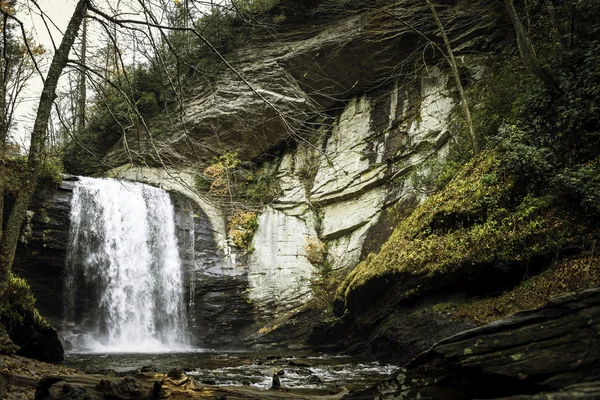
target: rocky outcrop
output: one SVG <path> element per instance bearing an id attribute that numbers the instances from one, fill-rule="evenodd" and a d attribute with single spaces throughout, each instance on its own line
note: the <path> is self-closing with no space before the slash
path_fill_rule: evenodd
<path id="1" fill-rule="evenodd" d="M 75 182 L 66 180 L 53 192 L 45 192 L 38 195 L 34 201 L 17 248 L 13 270 L 15 274 L 25 279 L 30 285 L 37 299 L 37 306 L 41 314 L 53 322 L 62 321 L 64 269 L 66 263 L 70 221 L 69 217 L 73 186 Z"/>
<path id="2" fill-rule="evenodd" d="M 151 125 L 152 143 L 132 131 L 127 138 L 129 150 L 146 159 L 146 165 L 165 164 L 158 167 L 133 167 L 123 146 L 116 146 L 106 157 L 107 164 L 119 166 L 109 172 L 110 176 L 144 182 L 174 193 L 181 252 L 185 266 L 189 323 L 195 333 L 197 346 L 232 346 L 243 339 L 252 341 L 261 328 L 272 328 L 311 300 L 311 284 L 323 270 L 348 271 L 371 252 L 377 251 L 392 231 L 397 216 L 408 212 L 425 197 L 412 185 L 412 176 L 426 170 L 422 161 L 444 159 L 453 140 L 448 129 L 456 103 L 448 72 L 432 65 L 417 72 L 409 56 L 422 47 L 421 37 L 401 21 L 416 21 L 426 34 L 437 31 L 427 6 L 414 0 L 331 10 L 324 6 L 339 2 L 316 2 L 311 6 L 283 0 L 279 9 L 289 20 L 263 38 L 225 55 L 239 75 L 224 67 L 216 74 L 214 84 L 192 91 L 176 123 Z M 247 161 L 285 142 L 287 147 L 274 169 L 281 194 L 262 211 L 250 254 L 243 258 L 228 245 L 225 216 L 196 188 L 196 177 L 215 156 L 234 149 Z M 497 14 L 471 10 L 471 2 L 461 0 L 439 13 L 448 31 L 458 26 L 464 33 L 453 43 L 458 55 L 471 49 L 488 49 L 505 36 L 502 29 L 493 28 Z M 19 254 L 17 270 L 29 279 L 40 300 L 42 315 L 59 318 L 61 297 L 55 288 L 62 288 L 59 265 L 64 265 L 64 248 L 58 249 L 50 268 L 42 269 L 42 261 L 31 259 L 36 252 L 31 246 Z M 470 80 L 482 72 L 470 58 L 461 67 Z M 42 232 L 47 221 L 34 221 Z M 409 74 L 399 75 L 393 71 L 408 68 Z"/>
<path id="3" fill-rule="evenodd" d="M 389 236 L 394 225 L 393 214 L 398 210 L 406 214 L 425 197 L 412 183 L 412 177 L 424 168 L 423 161 L 445 158 L 452 141 L 447 130 L 455 104 L 448 85 L 449 75 L 433 67 L 418 83 L 401 87 L 397 85 L 369 96 L 353 99 L 333 121 L 329 130 L 325 129 L 319 141 L 313 145 L 301 145 L 283 156 L 277 170 L 277 178 L 283 194 L 273 201 L 259 219 L 259 227 L 253 242 L 254 253 L 249 257 L 249 297 L 258 309 L 268 311 L 270 316 L 284 315 L 305 303 L 310 296 L 309 283 L 322 267 L 348 271 L 370 252 L 377 251 Z M 322 252 L 320 261 L 315 262 L 315 251 Z"/>
<path id="4" fill-rule="evenodd" d="M 43 321 L 39 316 L 31 315 L 25 315 L 22 321 L 12 323 L 8 330 L 11 340 L 19 349 L 16 353 L 18 355 L 48 362 L 59 362 L 64 360 L 64 350 L 56 330 Z"/>
<path id="5" fill-rule="evenodd" d="M 117 166 L 129 163 L 133 154 L 145 157 L 147 163 L 165 162 L 169 165 L 188 167 L 208 162 L 215 156 L 234 148 L 246 159 L 258 156 L 282 140 L 308 135 L 306 124 L 312 125 L 319 116 L 326 115 L 329 109 L 394 79 L 394 70 L 417 53 L 421 53 L 422 37 L 401 21 L 410 21 L 424 33 L 433 37 L 437 29 L 427 6 L 416 0 L 401 2 L 368 3 L 359 7 L 336 2 L 318 1 L 310 6 L 283 0 L 277 11 L 286 17 L 281 24 L 265 24 L 269 29 L 252 33 L 254 40 L 224 55 L 235 72 L 225 66 L 214 71 L 215 83 L 192 90 L 181 111 L 181 120 L 172 117 L 169 128 L 152 129 L 152 143 L 143 135 L 131 130 L 126 146 L 118 144 L 104 159 L 108 164 Z M 498 14 L 481 10 L 488 6 L 483 2 L 476 7 L 469 1 L 460 1 L 454 6 L 439 12 L 447 32 L 458 28 L 466 34 L 458 36 L 453 44 L 457 53 L 490 48 L 505 34 L 496 20 Z"/>
<path id="6" fill-rule="evenodd" d="M 390 378 L 367 390 L 347 395 L 347 399 L 464 399 L 479 398 L 536 399 L 596 398 L 600 392 L 598 377 L 600 372 L 600 288 L 571 293 L 555 298 L 542 308 L 532 311 L 520 312 L 500 321 L 461 333 L 441 341 L 412 361 Z"/>

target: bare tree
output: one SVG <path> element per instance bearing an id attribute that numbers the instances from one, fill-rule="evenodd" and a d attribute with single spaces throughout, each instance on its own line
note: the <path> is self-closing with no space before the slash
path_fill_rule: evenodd
<path id="1" fill-rule="evenodd" d="M 446 59 L 451 69 L 459 94 L 462 108 L 473 146 L 474 153 L 476 154 L 480 152 L 480 148 L 474 128 L 468 103 L 461 80 L 457 64 L 452 47 L 442 23 L 439 17 L 435 7 L 430 0 L 426 0 L 427 3 L 431 11 L 442 36 L 446 49 Z"/>
<path id="2" fill-rule="evenodd" d="M 9 217 L 0 242 L 0 299 L 4 295 L 11 272 L 19 234 L 29 206 L 43 165 L 44 149 L 48 133 L 48 125 L 54 102 L 59 79 L 68 61 L 68 57 L 87 10 L 87 0 L 79 0 L 67 27 L 62 40 L 52 59 L 43 87 L 31 136 L 31 140 L 26 169 L 21 182 L 21 188 Z M 8 18 L 14 17 L 3 9 L 1 13 Z"/>
<path id="3" fill-rule="evenodd" d="M 513 0 L 503 0 L 515 30 L 519 52 L 526 67 L 541 79 L 548 87 L 556 87 L 557 85 L 554 79 L 542 65 L 537 55 L 530 37 L 526 30 L 524 25 L 515 7 Z"/>

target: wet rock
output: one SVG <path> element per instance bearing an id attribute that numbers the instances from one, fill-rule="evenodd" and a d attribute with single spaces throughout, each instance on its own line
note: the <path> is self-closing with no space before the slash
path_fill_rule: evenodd
<path id="1" fill-rule="evenodd" d="M 108 376 L 119 376 L 119 374 L 115 371 L 112 369 L 101 369 L 97 370 L 87 370 L 84 372 L 91 374 L 103 375 Z"/>
<path id="2" fill-rule="evenodd" d="M 6 394 L 8 387 L 8 381 L 4 376 L 0 374 L 0 398 L 4 398 Z"/>
<path id="3" fill-rule="evenodd" d="M 279 376 L 276 374 L 274 374 L 272 380 L 271 390 L 278 390 L 281 388 L 281 384 Z"/>
<path id="4" fill-rule="evenodd" d="M 282 369 L 278 371 L 277 370 L 276 375 L 281 376 L 285 375 L 285 370 Z"/>
<path id="5" fill-rule="evenodd" d="M 463 332 L 437 343 L 429 350 L 416 358 L 390 379 L 383 381 L 367 390 L 349 395 L 346 399 L 371 399 L 375 397 L 383 399 L 402 398 L 441 399 L 501 398 L 520 399 L 544 399 L 593 398 L 598 393 L 600 370 L 600 288 L 555 297 L 546 305 L 536 310 L 516 313 L 506 318 L 484 326 Z"/>
<path id="6" fill-rule="evenodd" d="M 41 315 L 51 321 L 62 321 L 64 316 L 63 312 L 64 268 L 66 264 L 70 222 L 69 218 L 71 201 L 74 182 L 63 182 L 56 191 L 40 193 L 33 199 L 31 209 L 34 213 L 29 223 L 30 233 L 25 241 L 20 241 L 16 250 L 13 272 L 28 281 L 37 300 L 36 305 Z"/>
<path id="7" fill-rule="evenodd" d="M 4 325 L 0 323 L 0 354 L 16 354 L 19 349 L 19 347 L 13 343 L 5 329 Z"/>
<path id="8" fill-rule="evenodd" d="M 186 375 L 182 368 L 173 368 L 168 372 L 167 377 L 175 380 L 179 380 L 185 377 L 186 377 Z"/>
<path id="9" fill-rule="evenodd" d="M 248 380 L 242 380 L 242 382 L 241 382 L 243 386 L 251 386 L 252 384 L 252 382 Z"/>
<path id="10" fill-rule="evenodd" d="M 70 400 L 90 400 L 91 398 L 90 394 L 85 388 L 81 387 L 74 387 L 69 384 L 64 384 L 62 387 L 62 392 L 61 399 Z"/>
<path id="11" fill-rule="evenodd" d="M 138 373 L 138 370 L 136 369 L 131 369 L 127 371 L 115 372 L 115 376 L 121 377 L 122 378 L 130 375 L 134 375 Z"/>
<path id="12" fill-rule="evenodd" d="M 314 385 L 319 384 L 323 382 L 321 378 L 318 376 L 313 374 L 308 377 L 306 381 L 308 383 L 306 384 L 310 384 Z"/>
<path id="13" fill-rule="evenodd" d="M 199 381 L 203 384 L 208 385 L 214 385 L 212 386 L 216 385 L 216 380 L 212 379 L 207 379 Z"/>
<path id="14" fill-rule="evenodd" d="M 140 371 L 140 372 L 144 373 L 151 372 L 157 372 L 157 371 L 156 367 L 149 365 L 151 366 L 143 366 Z"/>
<path id="15" fill-rule="evenodd" d="M 22 322 L 17 323 L 10 331 L 9 335 L 14 344 L 19 346 L 18 355 L 43 361 L 54 362 L 60 362 L 64 360 L 64 351 L 61 343 L 55 330 L 44 322 L 37 319 L 32 315 L 26 315 Z"/>
<path id="16" fill-rule="evenodd" d="M 290 361 L 289 360 L 288 365 L 298 367 L 306 368 L 310 368 L 310 365 L 304 363 L 292 361 Z"/>
<path id="17" fill-rule="evenodd" d="M 126 377 L 121 381 L 117 383 L 111 381 L 105 380 L 101 380 L 99 384 L 96 387 L 97 390 L 105 395 L 106 397 L 111 398 L 122 400 L 136 399 L 141 391 L 141 388 L 136 379 L 132 377 Z"/>
<path id="18" fill-rule="evenodd" d="M 156 381 L 155 381 L 151 390 L 149 394 L 150 399 L 155 400 L 161 399 L 167 397 L 167 395 L 160 382 Z"/>

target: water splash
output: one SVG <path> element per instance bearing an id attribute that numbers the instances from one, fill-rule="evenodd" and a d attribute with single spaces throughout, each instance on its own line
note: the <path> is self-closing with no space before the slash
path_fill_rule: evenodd
<path id="1" fill-rule="evenodd" d="M 72 328 L 65 337 L 77 351 L 130 352 L 153 352 L 182 350 L 188 347 L 185 316 L 181 265 L 175 234 L 173 208 L 168 194 L 164 190 L 142 184 L 105 179 L 81 178 L 74 190 L 71 208 L 70 240 L 65 285 L 66 326 Z"/>

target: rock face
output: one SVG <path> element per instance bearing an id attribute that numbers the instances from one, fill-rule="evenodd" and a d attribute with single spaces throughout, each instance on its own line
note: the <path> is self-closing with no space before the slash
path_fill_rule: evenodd
<path id="1" fill-rule="evenodd" d="M 147 136 L 131 132 L 127 141 L 130 150 L 145 158 L 148 165 L 158 165 L 157 149 L 169 168 L 131 167 L 125 150 L 117 145 L 106 157 L 106 163 L 117 166 L 109 174 L 158 186 L 174 193 L 180 246 L 185 265 L 189 322 L 198 346 L 226 346 L 252 342 L 260 328 L 272 328 L 311 299 L 310 283 L 324 270 L 348 271 L 371 252 L 377 251 L 391 233 L 397 215 L 408 212 L 425 197 L 412 183 L 412 177 L 427 171 L 423 161 L 445 158 L 453 141 L 448 130 L 456 104 L 448 72 L 432 65 L 416 73 L 411 63 L 408 74 L 396 74 L 392 71 L 403 68 L 408 56 L 421 49 L 420 37 L 393 15 L 413 21 L 433 37 L 437 29 L 427 6 L 418 1 L 386 2 L 376 7 L 344 7 L 336 12 L 320 8 L 321 2 L 303 3 L 281 0 L 281 9 L 288 19 L 279 29 L 227 56 L 232 66 L 245 80 L 225 67 L 216 75 L 214 85 L 193 91 L 178 122 L 153 131 L 153 144 L 139 138 Z M 280 143 L 287 142 L 285 153 L 274 164 L 281 195 L 262 211 L 250 254 L 243 258 L 228 246 L 226 221 L 219 208 L 205 199 L 195 187 L 196 177 L 215 156 L 236 148 L 244 160 L 259 156 Z M 22 246 L 16 269 L 29 280 L 40 301 L 42 314 L 60 319 L 61 277 L 64 253 L 66 222 L 56 226 L 59 242 L 45 247 L 45 251 L 57 245 L 55 261 L 35 261 L 35 249 Z M 447 30 L 459 28 L 467 33 L 456 40 L 457 55 L 472 49 L 488 49 L 506 34 L 494 21 L 498 14 L 472 10 L 470 2 L 461 0 L 439 13 Z M 480 71 L 470 60 L 460 67 L 473 79 Z M 34 223 L 46 230 L 43 219 Z M 65 202 L 55 205 L 60 210 Z"/>
<path id="2" fill-rule="evenodd" d="M 497 322 L 461 333 L 441 341 L 406 365 L 389 379 L 365 391 L 348 395 L 347 399 L 462 399 L 485 398 L 537 399 L 597 398 L 600 393 L 600 335 L 600 288 L 568 294 L 556 298 L 540 309 L 518 313 Z"/>
<path id="3" fill-rule="evenodd" d="M 284 155 L 278 168 L 277 175 L 283 194 L 273 202 L 260 217 L 258 230 L 253 241 L 254 252 L 249 258 L 249 296 L 259 310 L 269 310 L 272 314 L 281 315 L 305 303 L 310 296 L 309 281 L 325 265 L 335 270 L 350 270 L 369 252 L 378 250 L 391 232 L 393 226 L 390 211 L 396 209 L 406 212 L 425 197 L 412 184 L 412 176 L 422 170 L 423 161 L 429 159 L 444 159 L 451 142 L 448 132 L 448 126 L 455 103 L 448 88 L 448 76 L 437 69 L 431 69 L 429 75 L 421 79 L 417 85 L 401 88 L 397 86 L 372 96 L 363 96 L 352 100 L 334 120 L 331 127 L 313 147 L 301 145 L 292 152 Z M 323 252 L 317 258 L 315 252 Z"/>
<path id="4" fill-rule="evenodd" d="M 12 341 L 19 349 L 16 354 L 26 357 L 49 362 L 59 362 L 64 360 L 64 350 L 56 330 L 50 326 L 32 316 L 25 316 L 23 321 L 18 323 L 14 326 L 10 327 L 9 334 Z"/>
<path id="5" fill-rule="evenodd" d="M 47 318 L 53 324 L 62 320 L 64 269 L 66 262 L 69 237 L 69 222 L 70 206 L 74 181 L 64 181 L 54 193 L 43 193 L 38 197 L 34 201 L 20 241 L 17 248 L 13 270 L 19 276 L 27 280 L 37 298 L 37 307 L 41 314 Z"/>

